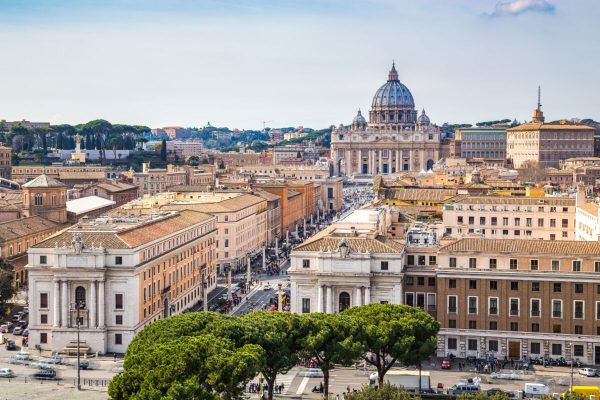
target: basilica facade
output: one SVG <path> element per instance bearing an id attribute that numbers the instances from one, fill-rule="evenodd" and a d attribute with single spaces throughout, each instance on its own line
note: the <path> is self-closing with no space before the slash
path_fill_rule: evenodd
<path id="1" fill-rule="evenodd" d="M 427 171 L 442 157 L 441 134 L 440 129 L 431 123 L 424 110 L 420 114 L 416 111 L 413 97 L 409 89 L 400 82 L 394 65 L 392 65 L 387 82 L 378 89 L 373 98 L 368 123 L 360 110 L 349 127 L 341 125 L 331 132 L 331 158 L 334 175 L 343 176 L 392 174 L 405 171 Z"/>

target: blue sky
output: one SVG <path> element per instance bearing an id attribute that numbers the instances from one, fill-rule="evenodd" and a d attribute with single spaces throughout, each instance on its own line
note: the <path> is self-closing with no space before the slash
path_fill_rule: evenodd
<path id="1" fill-rule="evenodd" d="M 537 84 L 542 85 L 542 107 L 548 119 L 579 117 L 600 119 L 600 87 L 597 76 L 600 65 L 598 49 L 600 2 L 593 0 L 288 0 L 113 0 L 50 0 L 44 1 L 0 0 L 0 119 L 26 119 L 59 123 L 77 123 L 100 117 L 115 122 L 145 124 L 154 127 L 167 125 L 202 126 L 209 120 L 213 125 L 243 128 L 260 128 L 265 120 L 268 126 L 299 126 L 323 127 L 351 122 L 357 108 L 368 111 L 373 94 L 385 82 L 391 61 L 395 59 L 401 81 L 410 88 L 418 108 L 425 108 L 434 122 L 472 122 L 500 118 L 528 119 L 536 102 Z"/>

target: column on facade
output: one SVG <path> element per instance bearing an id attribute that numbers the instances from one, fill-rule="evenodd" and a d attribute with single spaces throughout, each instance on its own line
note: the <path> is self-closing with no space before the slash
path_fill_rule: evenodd
<path id="1" fill-rule="evenodd" d="M 327 291 L 326 304 L 326 313 L 330 314 L 333 313 L 333 297 L 332 288 L 331 286 L 327 286 L 326 291 Z"/>
<path id="2" fill-rule="evenodd" d="M 362 296 L 362 289 L 360 286 L 356 288 L 355 305 L 356 306 L 361 306 L 362 304 L 361 298 Z"/>
<path id="3" fill-rule="evenodd" d="M 394 303 L 397 304 L 401 304 L 402 302 L 401 295 L 402 297 L 401 285 L 395 285 L 394 288 Z"/>
<path id="4" fill-rule="evenodd" d="M 372 150 L 372 175 L 376 175 L 377 173 L 377 169 L 376 164 L 377 162 L 375 150 Z"/>
<path id="5" fill-rule="evenodd" d="M 318 285 L 317 288 L 317 312 L 323 312 L 323 287 L 322 285 Z"/>
<path id="6" fill-rule="evenodd" d="M 366 286 L 368 287 L 365 287 L 364 294 L 365 295 L 364 304 L 366 305 L 370 304 L 370 287 Z"/>
<path id="7" fill-rule="evenodd" d="M 58 280 L 54 280 L 53 283 L 54 283 L 53 302 L 53 327 L 57 327 L 60 326 L 60 308 L 61 310 L 60 303 L 60 281 Z"/>
<path id="8" fill-rule="evenodd" d="M 61 326 L 64 327 L 68 327 L 68 306 L 69 308 L 68 301 L 68 285 L 66 280 L 62 280 L 61 302 L 62 315 L 61 318 Z"/>
<path id="9" fill-rule="evenodd" d="M 96 320 L 96 306 L 97 302 L 96 297 L 96 281 L 92 280 L 91 283 L 90 288 L 91 286 L 90 294 L 89 309 L 90 313 L 89 320 L 89 327 L 91 328 L 95 328 L 97 327 Z"/>
<path id="10" fill-rule="evenodd" d="M 383 150 L 381 149 L 379 149 L 379 164 L 378 162 L 379 168 L 379 173 L 382 174 L 383 172 Z"/>
<path id="11" fill-rule="evenodd" d="M 345 175 L 350 175 L 353 173 L 352 168 L 351 160 L 352 160 L 351 150 L 349 149 L 347 149 L 345 153 Z"/>
<path id="12" fill-rule="evenodd" d="M 100 280 L 98 283 L 98 304 L 98 327 L 102 329 L 105 327 L 105 287 L 104 289 L 105 284 L 104 280 Z"/>
<path id="13" fill-rule="evenodd" d="M 401 151 L 397 149 L 396 152 L 396 158 L 395 167 L 396 173 L 400 172 L 400 163 L 401 165 L 400 159 L 401 155 Z"/>

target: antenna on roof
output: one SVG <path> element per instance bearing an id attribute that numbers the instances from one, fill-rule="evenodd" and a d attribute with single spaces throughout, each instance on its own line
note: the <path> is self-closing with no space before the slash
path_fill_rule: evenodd
<path id="1" fill-rule="evenodd" d="M 540 111 L 541 109 L 541 105 L 542 107 L 541 100 L 541 86 L 538 86 L 538 93 L 537 110 Z"/>

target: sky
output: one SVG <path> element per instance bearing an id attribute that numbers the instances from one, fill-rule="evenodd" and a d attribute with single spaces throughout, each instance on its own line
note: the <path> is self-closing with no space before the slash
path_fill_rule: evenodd
<path id="1" fill-rule="evenodd" d="M 173 0 L 0 0 L 0 119 L 42 121 L 77 124 L 101 117 L 115 123 L 139 124 L 152 127 L 212 125 L 243 129 L 270 127 L 300 126 L 317 128 L 350 123 L 359 108 L 367 113 L 376 89 L 385 83 L 393 59 L 401 81 L 411 90 L 418 110 L 424 108 L 434 123 L 465 123 L 506 118 L 529 119 L 537 101 L 537 85 L 542 87 L 542 108 L 548 120 L 567 118 L 600 118 L 600 85 L 598 79 L 600 56 L 598 49 L 600 2 L 596 0 Z"/>

